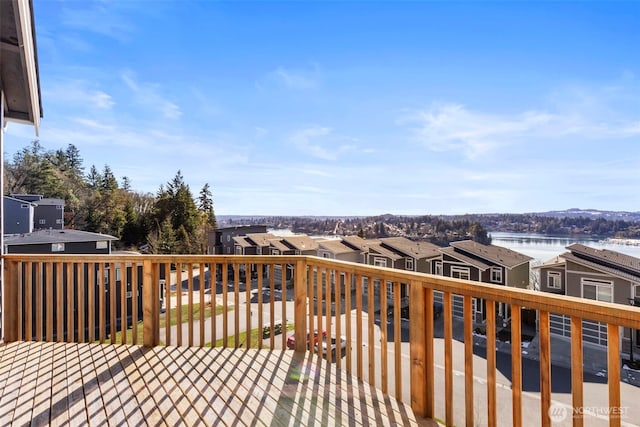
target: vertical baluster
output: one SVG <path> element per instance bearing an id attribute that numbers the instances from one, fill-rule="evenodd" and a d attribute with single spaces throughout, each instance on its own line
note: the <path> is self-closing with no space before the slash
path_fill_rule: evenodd
<path id="1" fill-rule="evenodd" d="M 346 359 L 347 373 L 352 376 L 352 315 L 351 317 L 352 309 L 351 293 L 352 291 L 352 274 L 349 272 L 345 272 L 344 278 L 345 282 L 345 325 L 346 331 L 345 331 L 347 343 L 346 348 Z"/>
<path id="2" fill-rule="evenodd" d="M 32 262 L 24 262 L 25 270 L 25 278 L 24 282 L 25 286 L 25 300 L 25 341 L 33 341 L 33 308 L 34 302 L 32 294 L 33 294 L 33 277 L 32 270 L 33 266 Z"/>
<path id="3" fill-rule="evenodd" d="M 75 320 L 75 294 L 75 264 L 69 261 L 66 265 L 66 274 L 67 296 L 67 342 L 75 342 L 75 326 L 74 328 Z"/>
<path id="4" fill-rule="evenodd" d="M 252 327 L 251 298 L 251 291 L 252 289 L 251 284 L 252 268 L 252 264 L 245 264 L 245 296 L 246 302 L 245 306 L 246 308 L 245 312 L 246 336 L 246 348 L 252 348 L 253 344 L 251 334 Z"/>
<path id="5" fill-rule="evenodd" d="M 234 272 L 234 348 L 239 348 L 239 321 L 240 317 L 239 296 L 239 291 L 240 277 L 239 272 L 240 264 L 233 264 Z"/>
<path id="6" fill-rule="evenodd" d="M 56 270 L 56 342 L 64 342 L 64 292 L 63 269 L 63 264 L 59 262 L 55 264 Z"/>
<path id="7" fill-rule="evenodd" d="M 362 276 L 358 273 L 356 276 L 356 290 L 355 294 L 356 302 L 356 358 L 357 366 L 356 375 L 359 380 L 363 380 L 363 371 L 362 330 Z"/>
<path id="8" fill-rule="evenodd" d="M 188 304 L 188 346 L 191 347 L 193 346 L 194 336 L 194 316 L 193 297 L 194 293 L 193 284 L 193 263 L 186 263 L 188 275 L 187 273 L 187 282 Z"/>
<path id="9" fill-rule="evenodd" d="M 106 329 L 105 325 L 106 321 L 105 298 L 105 282 L 104 267 L 104 263 L 98 263 L 98 305 L 99 337 L 99 341 L 102 345 L 105 341 Z"/>
<path id="10" fill-rule="evenodd" d="M 402 341 L 401 330 L 401 314 L 402 310 L 401 303 L 401 284 L 398 282 L 393 282 L 393 287 L 394 309 L 393 313 L 394 319 L 394 353 L 395 375 L 394 379 L 395 385 L 395 396 L 398 401 L 402 401 L 402 350 L 401 345 Z"/>
<path id="11" fill-rule="evenodd" d="M 41 262 L 34 263 L 35 269 L 35 310 L 35 341 L 42 341 L 43 337 L 43 285 L 44 287 L 43 278 L 43 263 Z"/>
<path id="12" fill-rule="evenodd" d="M 95 273 L 95 263 L 87 263 L 87 277 L 88 299 L 88 341 L 92 343 L 95 339 L 95 283 L 94 279 Z"/>
<path id="13" fill-rule="evenodd" d="M 287 273 L 289 269 L 287 264 L 282 264 L 281 267 L 283 273 L 281 277 L 281 306 L 282 332 L 281 336 L 282 348 L 286 348 L 287 333 L 287 318 L 286 305 L 287 297 L 286 299 L 287 291 L 287 285 L 286 281 Z M 292 273 L 292 279 L 293 277 L 293 271 Z"/>
<path id="14" fill-rule="evenodd" d="M 584 407 L 583 398 L 583 355 L 582 332 L 582 319 L 575 316 L 571 316 L 571 352 L 572 402 L 574 410 L 573 417 L 573 423 L 574 427 L 582 427 L 584 424 L 582 407 Z"/>
<path id="15" fill-rule="evenodd" d="M 205 310 L 206 309 L 204 296 L 205 294 L 205 266 L 204 262 L 199 262 L 199 304 L 200 308 L 199 323 L 199 347 L 203 347 L 205 343 L 205 321 L 206 323 Z M 211 317 L 215 316 L 215 311 L 211 305 Z M 213 294 L 210 296 L 213 298 Z"/>
<path id="16" fill-rule="evenodd" d="M 486 330 L 487 352 L 487 389 L 488 423 L 489 427 L 495 427 L 497 422 L 496 378 L 496 318 L 495 301 L 489 300 L 485 300 L 486 306 Z"/>
<path id="17" fill-rule="evenodd" d="M 77 276 L 77 313 L 78 343 L 85 343 L 85 333 L 86 321 L 85 317 L 86 313 L 85 297 L 86 293 L 85 289 L 87 285 L 85 279 L 84 268 L 86 264 L 82 263 L 78 263 L 76 272 Z"/>
<path id="18" fill-rule="evenodd" d="M 467 427 L 473 427 L 475 424 L 474 397 L 473 362 L 473 312 L 473 305 L 472 303 L 473 297 L 465 294 L 463 305 L 464 309 L 463 313 L 464 333 L 465 359 L 465 422 Z"/>
<path id="19" fill-rule="evenodd" d="M 164 276 L 165 312 L 165 345 L 172 345 L 172 327 L 171 323 L 172 313 L 171 290 L 171 263 L 163 263 Z M 172 311 L 175 312 L 175 309 Z"/>
<path id="20" fill-rule="evenodd" d="M 45 267 L 45 286 L 46 302 L 45 306 L 46 314 L 46 342 L 53 342 L 53 322 L 54 300 L 54 290 L 53 267 L 52 262 L 46 262 Z"/>
<path id="21" fill-rule="evenodd" d="M 308 317 L 308 327 L 306 332 L 305 330 L 305 341 L 306 339 L 306 333 L 312 333 L 316 330 L 315 323 L 315 317 L 313 300 L 315 281 L 315 272 L 317 271 L 317 267 L 309 267 L 307 274 L 308 279 L 307 282 L 307 292 L 309 308 Z M 311 346 L 311 348 L 307 349 L 313 356 L 314 352 L 314 346 Z M 317 330 L 321 329 L 318 325 Z"/>
<path id="22" fill-rule="evenodd" d="M 331 344 L 331 338 L 333 335 L 331 321 L 332 318 L 331 313 L 331 305 L 332 297 L 331 299 L 330 281 L 329 272 L 325 267 L 323 270 L 324 279 L 325 309 L 325 329 L 327 332 L 325 339 L 326 350 L 326 354 L 325 356 L 328 363 L 332 363 Z"/>
<path id="23" fill-rule="evenodd" d="M 263 273 L 265 269 L 265 264 L 259 264 L 257 268 L 258 268 L 257 288 L 258 314 L 257 312 L 258 320 L 258 348 L 261 349 L 263 348 L 263 344 L 262 333 L 264 327 L 263 316 L 263 291 L 262 293 L 263 285 Z"/>
<path id="24" fill-rule="evenodd" d="M 137 345 L 138 343 L 137 329 L 139 312 L 138 314 L 138 298 L 140 297 L 138 294 L 138 264 L 134 261 L 131 266 L 131 312 L 132 344 Z"/>
<path id="25" fill-rule="evenodd" d="M 444 331 L 444 357 L 445 395 L 444 399 L 445 403 L 445 415 L 447 426 L 453 425 L 453 356 L 452 341 L 453 337 L 452 328 L 453 321 L 452 316 L 452 296 L 450 292 L 444 292 L 443 297 Z M 425 319 L 427 323 L 433 323 L 433 303 L 427 307 L 427 318 Z"/>
<path id="26" fill-rule="evenodd" d="M 127 308 L 128 276 L 128 270 L 127 263 L 122 262 L 117 264 L 116 271 L 119 269 L 120 273 L 120 284 L 121 292 L 120 305 L 121 303 L 120 312 L 120 331 L 121 335 L 120 340 L 121 344 L 127 344 L 127 334 L 128 312 Z"/>
<path id="27" fill-rule="evenodd" d="M 110 317 L 110 328 L 109 326 L 110 340 L 111 344 L 116 344 L 117 322 L 117 301 L 116 266 L 112 261 L 109 265 L 109 294 L 110 301 L 109 305 Z"/>
<path id="28" fill-rule="evenodd" d="M 210 294 L 211 316 L 211 348 L 215 347 L 217 343 L 217 279 L 217 274 L 218 264 L 216 263 L 209 264 L 210 278 Z"/>
<path id="29" fill-rule="evenodd" d="M 512 373 L 512 419 L 514 427 L 518 427 L 522 425 L 522 371 L 521 316 L 521 307 L 517 305 L 511 305 L 511 359 L 512 365 L 511 369 Z"/>
<path id="30" fill-rule="evenodd" d="M 331 270 L 331 277 L 333 286 L 335 301 L 335 309 L 336 329 L 336 358 L 337 368 L 341 369 L 342 365 L 341 362 L 343 354 L 342 347 L 342 314 L 341 316 L 342 306 L 341 302 L 342 298 L 342 284 L 341 279 L 342 275 L 336 270 Z"/>
<path id="31" fill-rule="evenodd" d="M 539 350 L 540 358 L 540 379 L 541 401 L 541 407 L 542 427 L 551 427 L 551 421 L 549 411 L 551 400 L 551 367 L 550 344 L 550 321 L 549 312 L 543 311 L 539 311 L 539 328 L 540 346 Z"/>
<path id="32" fill-rule="evenodd" d="M 608 362 L 608 381 L 609 403 L 609 423 L 610 427 L 619 427 L 621 424 L 621 405 L 620 382 L 620 329 L 617 325 L 611 324 L 607 324 Z"/>
<path id="33" fill-rule="evenodd" d="M 383 280 L 380 285 L 380 296 L 381 304 L 380 310 L 381 316 L 380 320 L 381 352 L 381 384 L 382 392 L 386 395 L 388 392 L 388 382 L 387 373 L 388 369 L 387 340 L 387 329 L 388 331 L 387 316 L 388 307 L 387 300 L 387 288 L 388 284 L 386 280 Z"/>
<path id="34" fill-rule="evenodd" d="M 182 264 L 178 262 L 176 264 L 176 311 L 175 309 L 176 317 L 176 334 L 177 346 L 182 346 L 182 286 Z"/>
<path id="35" fill-rule="evenodd" d="M 368 299 L 367 306 L 368 304 L 368 333 L 367 335 L 368 341 L 369 381 L 371 385 L 375 387 L 376 383 L 375 366 L 375 339 L 374 335 L 375 315 L 375 282 L 373 277 L 369 276 L 367 279 Z M 378 289 L 382 287 L 382 282 L 379 281 Z"/>

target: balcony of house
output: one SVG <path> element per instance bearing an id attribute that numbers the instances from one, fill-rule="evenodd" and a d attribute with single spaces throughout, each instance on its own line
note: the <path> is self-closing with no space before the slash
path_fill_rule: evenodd
<path id="1" fill-rule="evenodd" d="M 3 330 L 5 341 L 0 347 L 0 419 L 3 424 L 80 424 L 127 423 L 131 424 L 276 425 L 429 425 L 436 421 L 448 425 L 625 425 L 640 419 L 637 406 L 639 389 L 621 380 L 621 344 L 626 330 L 640 328 L 640 309 L 448 278 L 306 256 L 50 256 L 6 255 Z M 605 335 L 606 375 L 594 383 L 583 373 L 589 347 L 582 342 L 583 321 L 600 322 Z M 570 362 L 567 377 L 552 364 L 554 352 L 550 318 L 552 314 L 567 316 L 571 323 Z M 526 358 L 522 324 L 524 310 L 537 312 L 538 361 Z M 481 299 L 485 319 L 482 334 L 478 333 L 474 312 Z M 507 336 L 498 309 L 509 306 L 510 320 Z"/>

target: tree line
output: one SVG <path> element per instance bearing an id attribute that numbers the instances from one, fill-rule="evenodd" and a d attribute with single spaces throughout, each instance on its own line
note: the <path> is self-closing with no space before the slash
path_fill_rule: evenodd
<path id="1" fill-rule="evenodd" d="M 156 194 L 137 192 L 132 189 L 130 179 L 126 176 L 118 180 L 110 167 L 106 165 L 100 170 L 93 164 L 86 173 L 79 149 L 70 143 L 65 149 L 47 150 L 36 140 L 16 153 L 10 161 L 5 161 L 4 194 L 38 194 L 48 198 L 57 198 L 65 200 L 65 228 L 108 234 L 118 238 L 114 245 L 117 249 L 138 250 L 149 253 L 168 254 L 190 254 L 205 253 L 208 231 L 217 227 L 211 187 L 206 183 L 195 199 L 180 170 L 167 184 L 161 184 Z"/>

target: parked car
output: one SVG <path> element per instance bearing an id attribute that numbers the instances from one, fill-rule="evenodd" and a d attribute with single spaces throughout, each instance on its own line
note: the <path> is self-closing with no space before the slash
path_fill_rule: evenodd
<path id="1" fill-rule="evenodd" d="M 340 346 L 341 357 L 345 357 L 346 353 L 346 346 L 347 342 L 344 336 L 339 338 L 334 337 L 330 337 L 329 341 L 325 340 L 320 341 L 322 342 L 317 342 L 314 346 L 315 351 L 322 355 L 322 357 L 326 359 L 327 357 L 328 349 L 331 353 L 331 359 L 336 360 L 338 346 Z"/>
<path id="2" fill-rule="evenodd" d="M 307 349 L 310 350 L 312 345 L 317 345 L 319 336 L 319 332 L 315 330 L 313 334 L 309 333 L 307 335 Z M 295 335 L 290 335 L 287 340 L 287 348 L 293 350 L 295 349 Z M 322 331 L 321 335 L 323 338 L 326 337 L 326 331 Z"/>

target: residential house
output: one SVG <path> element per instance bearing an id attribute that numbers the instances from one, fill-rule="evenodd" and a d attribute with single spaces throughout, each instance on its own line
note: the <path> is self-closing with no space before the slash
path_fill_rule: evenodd
<path id="1" fill-rule="evenodd" d="M 31 233 L 33 230 L 35 204 L 33 203 L 7 196 L 3 196 L 4 212 L 4 234 L 10 235 L 15 234 Z"/>
<path id="2" fill-rule="evenodd" d="M 342 239 L 332 239 L 330 240 L 326 239 L 324 240 L 319 240 L 318 243 L 317 256 L 324 258 L 334 259 L 351 262 L 360 262 L 362 257 L 361 250 L 357 249 L 349 245 Z"/>
<path id="3" fill-rule="evenodd" d="M 381 246 L 389 249 L 403 256 L 402 260 L 394 267 L 410 271 L 415 271 L 432 274 L 432 266 L 434 261 L 440 259 L 440 247 L 431 243 L 422 241 L 415 241 L 402 237 L 391 237 L 379 239 Z"/>
<path id="4" fill-rule="evenodd" d="M 442 259 L 433 262 L 434 273 L 445 276 L 456 278 L 512 287 L 529 288 L 529 264 L 532 258 L 518 252 L 502 247 L 494 245 L 486 245 L 470 240 L 461 241 L 451 242 L 449 247 L 440 249 Z M 486 304 L 485 300 L 473 299 L 473 314 L 476 322 L 482 322 L 486 317 Z M 509 305 L 503 303 L 497 303 L 496 312 L 506 325 L 510 317 Z M 453 296 L 453 310 L 454 316 L 463 317 L 463 296 Z M 529 319 L 532 314 L 535 322 L 535 313 L 523 313 L 523 318 Z M 441 294 L 434 297 L 441 302 Z"/>
<path id="5" fill-rule="evenodd" d="M 538 266 L 540 274 L 540 287 L 541 291 L 619 304 L 640 306 L 640 258 L 605 249 L 597 249 L 580 244 L 573 244 L 567 247 L 569 251 Z M 596 322 L 583 321 L 583 341 L 602 346 L 607 345 L 607 326 Z M 632 345 L 635 352 L 640 352 L 640 330 L 625 329 L 621 335 L 621 348 L 623 353 L 629 353 Z M 570 317 L 550 314 L 551 332 L 560 336 L 571 337 Z"/>
<path id="6" fill-rule="evenodd" d="M 11 197 L 34 204 L 33 230 L 48 229 L 64 229 L 64 209 L 65 203 L 63 199 L 51 198 L 45 198 L 41 195 L 29 194 L 11 194 Z"/>
<path id="7" fill-rule="evenodd" d="M 216 229 L 208 233 L 207 254 L 235 254 L 235 242 L 232 237 L 240 236 L 244 236 L 250 233 L 266 233 L 266 225 L 242 225 L 236 226 Z"/>

